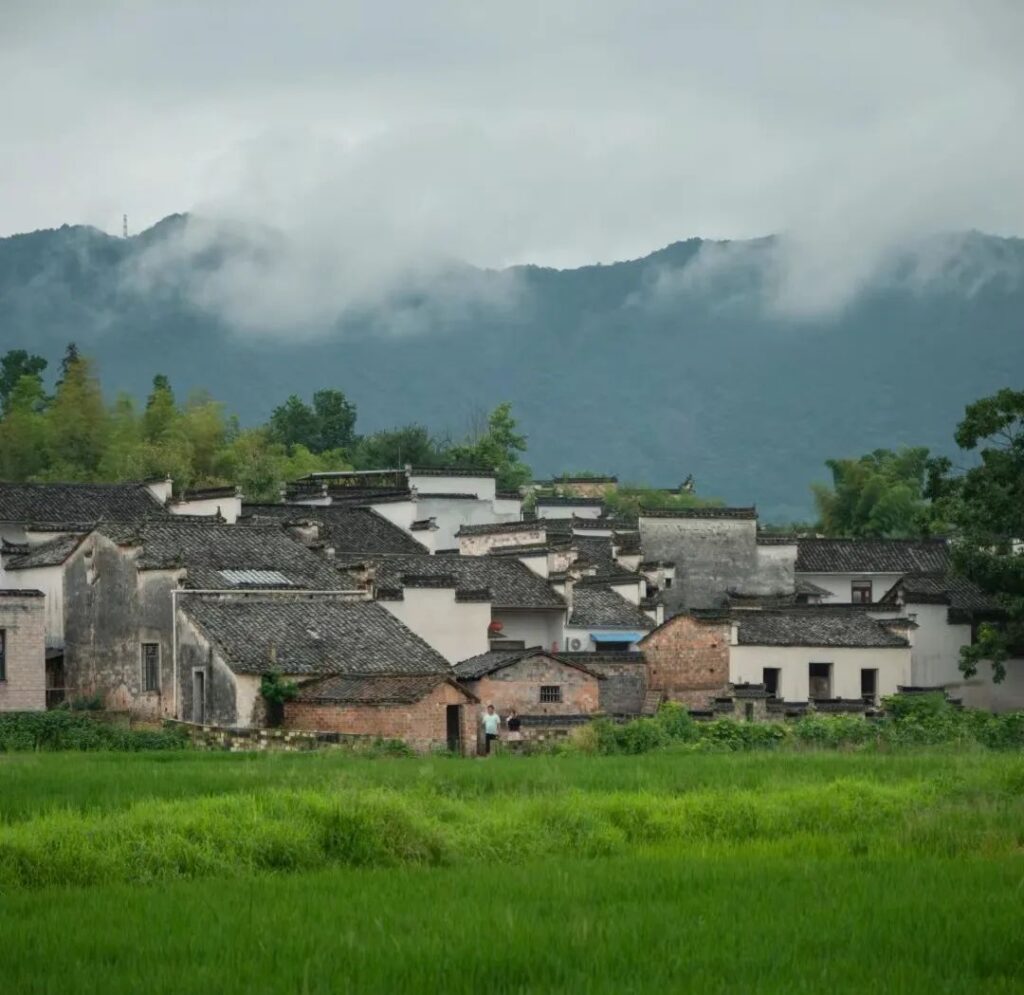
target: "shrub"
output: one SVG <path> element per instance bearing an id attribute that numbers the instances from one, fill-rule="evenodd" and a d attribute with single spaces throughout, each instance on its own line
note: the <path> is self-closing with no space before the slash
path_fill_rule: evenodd
<path id="1" fill-rule="evenodd" d="M 98 721 L 86 712 L 73 712 L 67 709 L 42 712 L 15 712 L 0 715 L 0 752 L 77 750 L 81 751 L 106 750 L 127 751 L 181 749 L 188 745 L 187 735 L 182 728 L 168 727 L 162 730 L 134 730 L 114 727 Z"/>
<path id="2" fill-rule="evenodd" d="M 670 737 L 663 727 L 655 719 L 647 718 L 642 718 L 625 723 L 616 730 L 616 738 L 621 752 L 628 754 L 641 754 L 666 745 L 669 741 Z"/>
<path id="3" fill-rule="evenodd" d="M 690 716 L 688 709 L 678 702 L 667 701 L 662 703 L 656 716 L 656 721 L 670 739 L 678 741 L 691 741 L 699 738 L 697 725 Z"/>

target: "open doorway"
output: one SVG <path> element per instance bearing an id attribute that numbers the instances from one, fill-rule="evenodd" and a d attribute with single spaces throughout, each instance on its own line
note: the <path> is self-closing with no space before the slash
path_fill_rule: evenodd
<path id="1" fill-rule="evenodd" d="M 808 693 L 810 699 L 830 699 L 832 695 L 832 663 L 810 663 L 808 675 L 809 679 L 809 689 Z"/>
<path id="2" fill-rule="evenodd" d="M 779 692 L 781 672 L 780 668 L 766 667 L 763 670 L 763 683 L 767 694 L 772 698 L 779 698 Z"/>
<path id="3" fill-rule="evenodd" d="M 448 750 L 453 753 L 462 753 L 462 737 L 461 733 L 462 717 L 462 705 L 447 705 L 446 710 L 446 734 Z"/>
<path id="4" fill-rule="evenodd" d="M 861 669 L 861 695 L 862 699 L 869 703 L 873 704 L 877 702 L 878 686 L 878 669 Z"/>
<path id="5" fill-rule="evenodd" d="M 194 670 L 192 676 L 192 722 L 199 724 L 206 724 L 206 707 L 205 672 L 201 670 Z"/>

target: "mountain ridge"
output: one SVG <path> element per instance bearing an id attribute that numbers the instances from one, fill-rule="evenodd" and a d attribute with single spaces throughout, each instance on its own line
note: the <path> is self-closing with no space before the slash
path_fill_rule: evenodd
<path id="1" fill-rule="evenodd" d="M 125 240 L 89 226 L 66 226 L 0 238 L 0 329 L 5 349 L 23 347 L 46 355 L 53 365 L 70 339 L 98 361 L 105 389 L 143 395 L 154 372 L 167 373 L 180 394 L 204 386 L 247 422 L 261 420 L 288 395 L 336 385 L 358 403 L 362 431 L 413 421 L 457 434 L 474 411 L 508 398 L 530 439 L 528 458 L 538 475 L 586 468 L 666 486 L 694 473 L 701 492 L 739 504 L 758 504 L 768 519 L 800 518 L 810 508 L 809 483 L 825 477 L 823 459 L 908 443 L 950 452 L 953 428 L 967 402 L 1011 382 L 1024 367 L 1024 239 L 959 232 L 915 255 L 895 256 L 845 303 L 828 313 L 793 316 L 777 305 L 781 243 L 775 235 L 746 241 L 684 239 L 634 259 L 563 269 L 525 264 L 494 270 L 455 264 L 410 266 L 371 303 L 360 301 L 338 320 L 316 299 L 319 283 L 304 284 L 311 252 L 289 259 L 296 243 L 262 229 L 202 230 L 202 223 L 185 214 L 170 216 Z M 246 329 L 248 297 L 267 305 L 274 334 Z M 288 321 L 287 301 L 292 286 L 302 320 Z M 245 276 L 236 286 L 227 279 L 238 270 Z"/>

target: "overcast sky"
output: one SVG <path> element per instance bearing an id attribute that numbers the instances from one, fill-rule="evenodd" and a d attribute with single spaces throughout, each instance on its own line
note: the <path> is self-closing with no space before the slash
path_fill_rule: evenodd
<path id="1" fill-rule="evenodd" d="M 1004 234 L 1024 234 L 1024 4 L 1019 0 L 773 0 L 619 0 L 507 0 L 376 0 L 362 3 L 303 0 L 0 0 L 0 63 L 5 87 L 0 109 L 0 235 L 78 222 L 117 232 L 124 211 L 134 232 L 177 210 L 262 220 L 296 234 L 357 244 L 424 246 L 486 266 L 526 260 L 561 265 L 631 257 L 689 235 L 737 238 L 787 230 L 810 242 L 973 227 Z"/>

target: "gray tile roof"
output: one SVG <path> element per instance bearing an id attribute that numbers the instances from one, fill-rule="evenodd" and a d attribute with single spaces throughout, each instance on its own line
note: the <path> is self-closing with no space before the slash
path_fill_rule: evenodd
<path id="1" fill-rule="evenodd" d="M 673 518 L 696 519 L 733 519 L 756 520 L 757 514 L 755 507 L 696 507 L 683 509 L 645 509 L 640 512 L 640 518 Z"/>
<path id="2" fill-rule="evenodd" d="M 29 548 L 27 552 L 5 560 L 3 569 L 13 571 L 62 565 L 78 547 L 84 537 L 84 533 L 68 533 L 49 541 Z"/>
<path id="3" fill-rule="evenodd" d="M 796 571 L 814 573 L 923 573 L 944 574 L 948 568 L 948 548 L 944 539 L 913 540 L 879 539 L 833 539 L 799 538 L 797 544 L 798 550 L 796 564 Z"/>
<path id="4" fill-rule="evenodd" d="M 142 550 L 137 562 L 140 570 L 183 568 L 187 571 L 185 585 L 190 588 L 228 589 L 230 585 L 221 571 L 275 571 L 284 576 L 290 586 L 315 590 L 334 590 L 350 587 L 350 582 L 333 565 L 288 536 L 280 526 L 205 524 L 168 520 L 159 522 L 148 522 L 135 526 L 101 526 L 99 531 L 122 545 L 141 545 Z"/>
<path id="5" fill-rule="evenodd" d="M 165 514 L 163 508 L 144 483 L 106 484 L 53 483 L 48 484 L 0 482 L 0 521 L 24 523 L 44 522 L 56 526 L 63 524 L 71 526 L 103 521 L 118 522 L 136 521 L 148 516 Z"/>
<path id="6" fill-rule="evenodd" d="M 312 506 L 299 506 L 279 504 L 245 504 L 242 513 L 265 518 L 273 518 L 282 522 L 314 521 L 320 525 L 320 541 L 326 546 L 334 548 L 336 555 L 353 554 L 422 554 L 426 548 L 402 529 L 371 509 L 346 505 Z"/>
<path id="7" fill-rule="evenodd" d="M 1001 610 L 997 601 L 968 579 L 952 574 L 945 575 L 925 574 L 908 574 L 899 581 L 880 599 L 883 603 L 895 600 L 897 593 L 901 594 L 905 604 L 944 604 L 961 611 L 991 612 Z"/>
<path id="8" fill-rule="evenodd" d="M 733 618 L 738 627 L 738 640 L 740 645 L 885 648 L 908 646 L 907 641 L 889 631 L 880 623 L 862 612 L 847 612 L 808 608 L 801 610 L 754 610 L 734 613 Z"/>
<path id="9" fill-rule="evenodd" d="M 460 680 L 472 681 L 512 665 L 520 660 L 543 656 L 562 666 L 569 666 L 595 677 L 599 676 L 588 669 L 585 662 L 578 659 L 583 654 L 577 654 L 574 659 L 563 658 L 561 654 L 554 654 L 539 646 L 522 649 L 494 649 L 459 662 L 454 667 L 455 673 Z"/>
<path id="10" fill-rule="evenodd" d="M 275 669 L 286 675 L 366 675 L 387 676 L 437 674 L 450 676 L 451 668 L 443 657 L 376 602 L 327 596 L 261 595 L 198 595 L 182 597 L 178 602 L 183 611 L 213 643 L 234 672 L 260 674 Z"/>
<path id="11" fill-rule="evenodd" d="M 446 683 L 451 684 L 472 700 L 476 700 L 474 695 L 443 673 L 412 676 L 355 676 L 339 675 L 308 681 L 299 691 L 296 700 L 301 702 L 331 704 L 410 704 L 420 700 L 440 685 Z"/>
<path id="12" fill-rule="evenodd" d="M 567 626 L 579 628 L 618 628 L 632 630 L 649 630 L 655 627 L 653 621 L 636 606 L 610 588 L 596 585 L 576 585 L 572 595 L 572 608 Z"/>
<path id="13" fill-rule="evenodd" d="M 494 608 L 551 609 L 565 608 L 565 602 L 547 582 L 514 557 L 466 556 L 436 556 L 422 555 L 369 558 L 376 570 L 376 584 L 387 589 L 401 588 L 401 575 L 454 575 L 457 591 L 491 591 Z"/>
<path id="14" fill-rule="evenodd" d="M 535 503 L 536 507 L 546 506 L 555 507 L 603 507 L 604 503 L 604 498 L 579 497 L 565 496 L 543 496 L 537 495 Z"/>
<path id="15" fill-rule="evenodd" d="M 532 520 L 528 521 L 514 521 L 510 522 L 470 525 L 461 525 L 456 536 L 469 536 L 508 533 L 523 531 L 535 531 L 545 529 L 548 525 L 547 520 Z"/>

